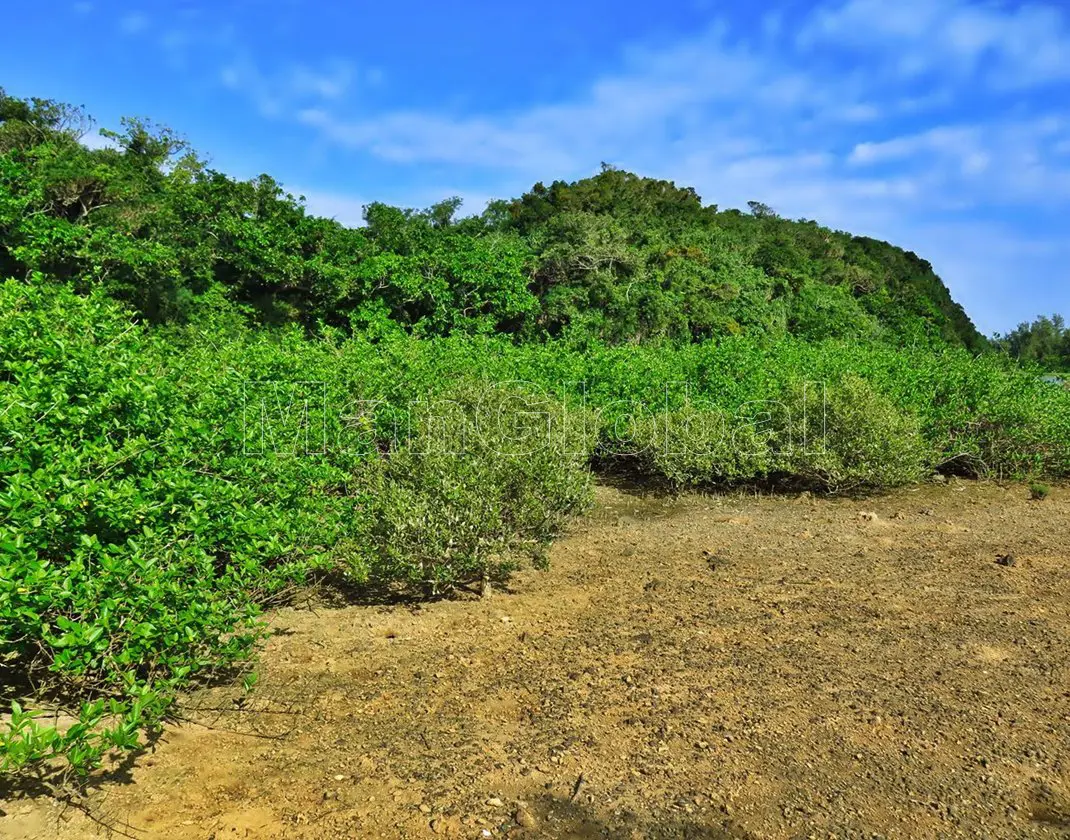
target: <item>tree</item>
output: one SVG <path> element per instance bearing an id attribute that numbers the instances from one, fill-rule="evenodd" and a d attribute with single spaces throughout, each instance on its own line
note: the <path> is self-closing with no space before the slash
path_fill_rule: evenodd
<path id="1" fill-rule="evenodd" d="M 0 87 L 0 153 L 14 149 L 27 147 L 44 141 L 53 136 L 58 135 L 75 140 L 81 139 L 93 126 L 93 122 L 83 107 L 70 105 L 36 97 L 26 100 L 8 96 L 3 87 Z"/>
<path id="2" fill-rule="evenodd" d="M 776 212 L 770 206 L 758 201 L 751 200 L 747 202 L 748 207 L 752 215 L 757 218 L 764 219 L 772 219 L 779 218 Z"/>
<path id="3" fill-rule="evenodd" d="M 987 344 L 925 260 L 886 243 L 780 217 L 767 204 L 749 201 L 749 214 L 705 204 L 695 190 L 604 165 L 591 178 L 537 184 L 518 198 L 490 203 L 481 215 L 457 219 L 461 199 L 452 196 L 423 209 L 367 204 L 364 228 L 353 230 L 311 215 L 269 174 L 241 182 L 208 168 L 175 131 L 141 119 L 124 119 L 118 131 L 103 130 L 110 146 L 91 150 L 78 141 L 89 121 L 83 110 L 42 99 L 19 100 L 0 92 L 0 272 L 71 284 L 83 291 L 98 285 L 154 321 L 182 320 L 196 310 L 196 299 L 212 291 L 265 322 L 348 328 L 374 323 L 425 334 L 498 331 L 535 339 L 564 335 L 610 342 L 697 340 L 741 332 L 819 336 L 874 336 L 912 344 L 919 336 L 982 350 Z M 1066 332 L 1062 326 L 1019 339 L 1019 352 L 1051 360 Z"/>
<path id="4" fill-rule="evenodd" d="M 1021 361 L 1034 362 L 1050 370 L 1070 371 L 1070 330 L 1062 316 L 1056 314 L 1051 316 L 1041 316 L 1031 323 L 1023 322 L 1013 331 L 1005 336 L 996 335 L 993 340 L 1004 352 Z"/>

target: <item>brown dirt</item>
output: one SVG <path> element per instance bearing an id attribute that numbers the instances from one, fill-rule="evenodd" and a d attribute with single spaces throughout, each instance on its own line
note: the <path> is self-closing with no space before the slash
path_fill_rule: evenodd
<path id="1" fill-rule="evenodd" d="M 664 500 L 601 487 L 595 511 L 552 549 L 550 572 L 525 572 L 490 599 L 277 612 L 258 690 L 243 704 L 236 689 L 216 689 L 190 701 L 199 724 L 172 728 L 126 777 L 107 782 L 93 794 L 96 817 L 144 838 L 526 837 L 702 838 L 827 837 L 1058 837 L 1070 830 L 1070 487 L 1032 503 L 1025 488 L 954 482 L 863 501 L 696 495 Z M 41 798 L 3 802 L 0 837 L 100 837 L 99 824 Z"/>

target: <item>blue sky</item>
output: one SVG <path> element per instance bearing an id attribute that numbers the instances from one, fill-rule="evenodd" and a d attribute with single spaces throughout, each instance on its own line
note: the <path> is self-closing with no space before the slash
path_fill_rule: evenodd
<path id="1" fill-rule="evenodd" d="M 1039 313 L 1070 312 L 1070 4 L 950 0 L 839 0 L 770 2 L 543 0 L 535 4 L 261 0 L 40 1 L 13 0 L 4 13 L 8 37 L 0 56 L 0 82 L 12 95 L 37 95 L 86 105 L 103 126 L 115 126 L 122 115 L 147 116 L 178 129 L 215 167 L 241 178 L 267 172 L 306 197 L 310 209 L 356 225 L 368 200 L 422 207 L 449 195 L 461 195 L 467 212 L 479 212 L 488 198 L 518 195 L 536 182 L 593 175 L 602 161 L 697 188 L 705 201 L 732 208 L 760 199 L 782 213 L 899 243 L 931 261 L 983 332 L 1004 331 Z"/>

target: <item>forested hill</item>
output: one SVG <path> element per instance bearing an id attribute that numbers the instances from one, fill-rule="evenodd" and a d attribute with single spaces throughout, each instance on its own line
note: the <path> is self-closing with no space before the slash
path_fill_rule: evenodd
<path id="1" fill-rule="evenodd" d="M 459 200 L 449 199 L 421 212 L 374 204 L 366 207 L 366 226 L 355 230 L 310 214 L 268 175 L 243 183 L 211 169 L 172 132 L 138 121 L 126 121 L 121 132 L 103 132 L 111 147 L 90 150 L 80 141 L 93 126 L 82 110 L 48 100 L 11 98 L 0 89 L 0 275 L 103 287 L 151 320 L 181 320 L 196 311 L 199 301 L 228 299 L 269 322 L 294 321 L 376 331 L 407 329 L 417 333 L 502 332 L 533 340 L 549 337 L 625 342 L 663 338 L 693 340 L 745 332 L 915 343 L 935 338 L 980 351 L 987 343 L 925 260 L 886 243 L 829 230 L 812 221 L 789 221 L 753 201 L 749 214 L 704 204 L 694 190 L 604 167 L 598 175 L 573 183 L 538 184 L 519 199 L 493 202 L 481 216 L 456 219 Z"/>
<path id="2" fill-rule="evenodd" d="M 542 326 L 552 333 L 584 320 L 605 337 L 617 340 L 667 335 L 701 337 L 743 331 L 776 332 L 784 330 L 807 337 L 914 338 L 930 332 L 978 351 L 987 343 L 926 260 L 884 242 L 830 230 L 813 221 L 785 220 L 760 202 L 751 202 L 749 214 L 703 205 L 695 190 L 605 167 L 599 175 L 574 183 L 539 184 L 517 201 L 493 203 L 484 217 L 493 227 L 518 233 L 536 254 L 533 290 L 540 299 Z"/>

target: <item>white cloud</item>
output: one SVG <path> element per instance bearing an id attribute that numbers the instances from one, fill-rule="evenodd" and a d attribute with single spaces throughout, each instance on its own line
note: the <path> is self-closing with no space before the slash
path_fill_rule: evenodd
<path id="1" fill-rule="evenodd" d="M 187 30 L 180 28 L 170 28 L 163 32 L 159 39 L 159 44 L 171 69 L 178 71 L 185 71 L 189 65 L 189 51 L 193 43 L 193 39 Z"/>
<path id="2" fill-rule="evenodd" d="M 507 169 L 544 177 L 555 174 L 570 175 L 646 147 L 654 151 L 657 160 L 674 131 L 694 138 L 699 147 L 730 142 L 773 114 L 819 112 L 832 122 L 851 123 L 874 118 L 877 107 L 858 100 L 855 80 L 846 80 L 832 84 L 798 70 L 771 65 L 766 56 L 728 42 L 723 27 L 716 26 L 697 37 L 661 51 L 631 51 L 624 72 L 595 80 L 570 100 L 534 106 L 514 113 L 459 116 L 446 113 L 397 111 L 353 118 L 322 107 L 300 109 L 295 118 L 333 141 L 396 163 L 432 162 Z M 751 101 L 745 113 L 737 108 L 743 99 Z"/>
<path id="3" fill-rule="evenodd" d="M 291 92 L 297 96 L 307 95 L 330 100 L 339 99 L 347 93 L 355 78 L 355 66 L 350 62 L 336 60 L 329 62 L 328 69 L 318 72 L 304 65 L 298 65 L 291 68 L 286 84 Z"/>
<path id="4" fill-rule="evenodd" d="M 135 12 L 126 15 L 121 18 L 119 22 L 119 28 L 122 33 L 126 35 L 134 35 L 139 34 L 147 29 L 149 25 L 149 19 L 142 13 Z"/>
<path id="5" fill-rule="evenodd" d="M 280 116 L 283 111 L 283 101 L 276 87 L 269 82 L 260 72 L 257 67 L 247 55 L 240 55 L 220 69 L 219 79 L 225 87 L 250 99 L 262 116 L 271 118 Z"/>
<path id="6" fill-rule="evenodd" d="M 292 119 L 329 143 L 398 167 L 425 168 L 447 165 L 473 188 L 415 197 L 376 196 L 394 203 L 422 206 L 449 195 L 515 195 L 536 180 L 583 177 L 595 171 L 601 161 L 695 187 L 707 201 L 739 207 L 752 198 L 766 202 L 786 216 L 815 218 L 828 225 L 900 243 L 927 256 L 989 329 L 986 312 L 1021 284 L 1012 271 L 1018 258 L 1043 282 L 1070 285 L 1064 251 L 1043 250 L 1043 225 L 1056 225 L 1070 210 L 1070 18 L 1059 6 L 1009 7 L 969 0 L 836 0 L 808 14 L 794 35 L 775 12 L 765 16 L 757 36 L 748 41 L 720 23 L 666 47 L 633 47 L 621 54 L 618 71 L 578 82 L 569 97 L 502 110 L 356 110 L 346 104 L 351 87 L 369 83 L 369 72 L 339 61 L 286 68 L 270 76 L 245 57 L 231 63 L 222 73 L 223 84 L 248 97 L 264 115 Z M 309 208 L 352 223 L 361 219 L 357 200 L 325 192 L 309 198 Z M 1018 219 L 998 229 L 972 219 L 990 217 L 1010 208 Z M 1047 97 L 1028 98 L 1033 89 L 1049 92 Z"/>
<path id="7" fill-rule="evenodd" d="M 1040 117 L 1017 122 L 996 120 L 972 125 L 936 126 L 922 132 L 879 141 L 864 141 L 855 145 L 846 160 L 854 171 L 893 168 L 927 174 L 931 193 L 927 198 L 930 206 L 950 207 L 1056 207 L 1070 202 L 1070 162 L 1060 159 L 1057 152 L 1061 130 L 1059 118 Z"/>
<path id="8" fill-rule="evenodd" d="M 855 123 L 874 122 L 878 120 L 882 117 L 883 113 L 881 109 L 875 105 L 866 103 L 862 103 L 844 107 L 841 113 L 841 118 L 844 122 Z"/>
<path id="9" fill-rule="evenodd" d="M 822 7 L 798 33 L 798 43 L 807 46 L 830 41 L 855 45 L 868 44 L 876 38 L 916 41 L 935 28 L 939 17 L 939 3 L 914 1 L 886 4 L 878 0 L 850 0 L 842 5 Z"/>
<path id="10" fill-rule="evenodd" d="M 937 127 L 922 133 L 879 142 L 863 142 L 855 145 L 848 158 L 848 163 L 856 165 L 867 165 L 901 161 L 915 157 L 924 152 L 962 157 L 972 152 L 978 142 L 978 130 L 970 127 Z"/>
<path id="11" fill-rule="evenodd" d="M 352 62 L 336 59 L 328 60 L 319 68 L 300 63 L 288 65 L 276 73 L 263 73 L 248 53 L 243 51 L 236 54 L 232 60 L 221 68 L 219 78 L 225 87 L 250 99 L 264 117 L 279 117 L 286 108 L 301 107 L 310 103 L 323 103 L 341 100 L 349 93 L 357 77 L 357 69 Z"/>
<path id="12" fill-rule="evenodd" d="M 797 36 L 799 45 L 823 49 L 883 50 L 896 55 L 899 74 L 907 77 L 933 71 L 981 74 L 989 85 L 1001 89 L 1013 89 L 1043 83 L 1070 80 L 1070 21 L 1063 10 L 1054 5 L 1023 5 L 1016 8 L 961 0 L 901 0 L 893 4 L 880 0 L 850 0 L 825 6 L 810 19 Z"/>
<path id="13" fill-rule="evenodd" d="M 337 119 L 323 109 L 313 108 L 300 111 L 296 117 L 301 123 L 317 129 L 329 139 L 348 146 L 366 149 L 379 158 L 396 163 L 436 162 L 463 165 L 477 164 L 483 166 L 559 169 L 571 167 L 572 158 L 563 150 L 547 142 L 541 132 L 526 131 L 519 127 L 499 124 L 487 119 L 457 120 L 419 113 L 394 113 L 375 120 L 349 122 Z"/>
<path id="14" fill-rule="evenodd" d="M 631 50 L 623 72 L 596 79 L 569 100 L 510 113 L 455 115 L 425 111 L 395 111 L 351 118 L 325 105 L 299 110 L 294 118 L 330 141 L 398 165 L 445 164 L 493 172 L 503 187 L 527 186 L 522 181 L 589 174 L 601 160 L 692 184 L 718 203 L 777 195 L 783 202 L 782 212 L 821 217 L 805 205 L 814 201 L 819 208 L 844 207 L 832 215 L 846 218 L 853 203 L 879 200 L 903 205 L 915 200 L 930 207 L 969 207 L 986 200 L 1008 203 L 1051 202 L 1070 198 L 1070 171 L 1045 146 L 1064 129 L 1058 117 L 931 126 L 910 135 L 871 138 L 864 135 L 888 130 L 885 115 L 910 115 L 914 121 L 956 97 L 954 91 L 917 97 L 867 82 L 865 77 L 813 67 L 775 43 L 762 50 L 732 42 L 720 24 L 696 37 L 658 51 Z M 925 37 L 925 21 L 893 12 L 883 25 L 905 36 Z M 858 21 L 826 12 L 816 18 L 815 31 L 825 33 Z M 862 169 L 895 166 L 895 175 L 859 176 Z M 871 0 L 853 0 L 849 13 L 860 16 Z"/>

